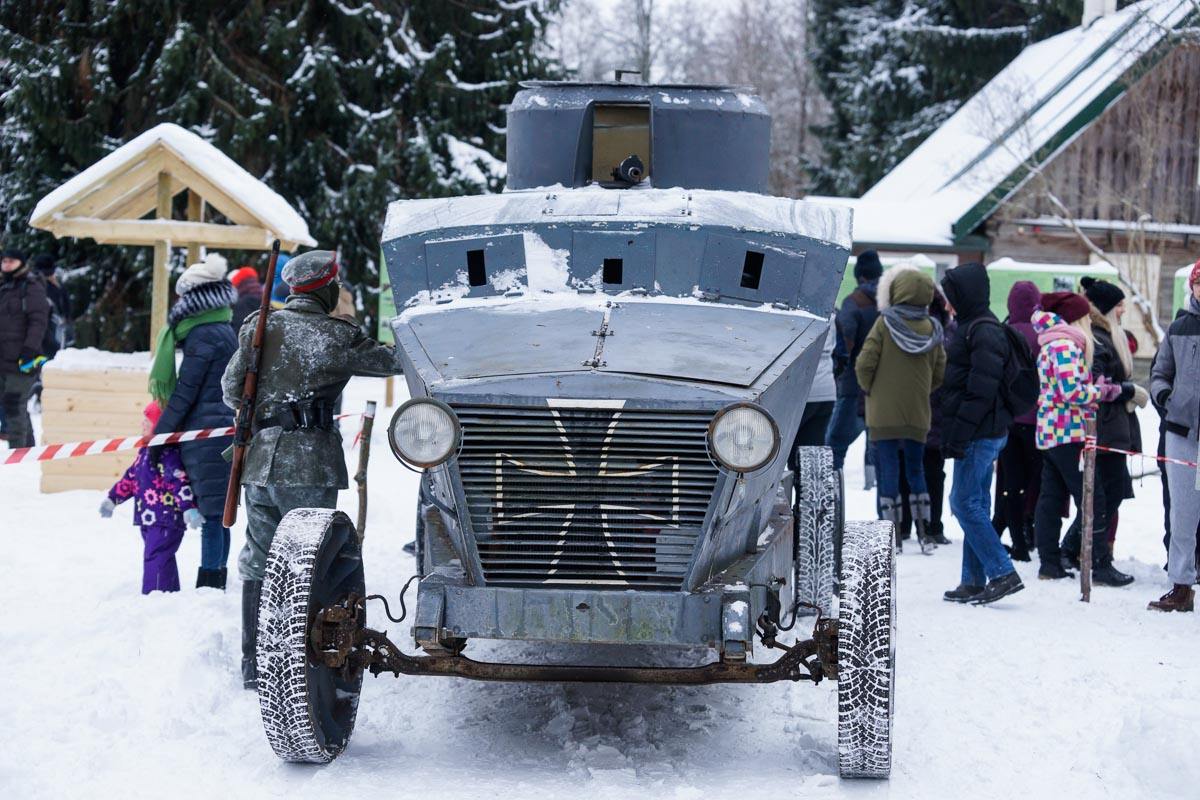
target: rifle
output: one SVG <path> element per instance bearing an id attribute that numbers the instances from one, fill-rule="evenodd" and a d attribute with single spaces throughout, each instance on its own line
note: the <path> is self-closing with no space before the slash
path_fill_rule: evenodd
<path id="1" fill-rule="evenodd" d="M 270 311 L 271 292 L 281 243 L 276 239 L 272 246 L 265 279 L 264 290 L 255 329 L 241 397 L 236 417 L 231 471 L 224 508 L 223 526 L 230 527 L 236 522 L 240 496 L 241 478 L 244 466 L 245 452 L 252 436 L 252 424 L 255 414 L 258 377 L 261 365 L 267 318 Z"/>

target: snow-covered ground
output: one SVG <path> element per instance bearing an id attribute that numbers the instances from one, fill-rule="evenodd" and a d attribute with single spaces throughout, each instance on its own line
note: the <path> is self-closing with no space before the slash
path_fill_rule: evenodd
<path id="1" fill-rule="evenodd" d="M 366 678 L 354 740 L 340 760 L 320 768 L 276 761 L 261 730 L 256 696 L 240 689 L 240 591 L 191 590 L 199 557 L 199 536 L 189 532 L 179 558 L 185 591 L 172 595 L 139 596 L 141 544 L 127 504 L 110 521 L 98 518 L 99 492 L 39 495 L 36 466 L 0 467 L 0 497 L 7 548 L 0 570 L 9 606 L 0 630 L 4 700 L 0 705 L 0 795 L 6 798 L 133 797 L 351 797 L 371 791 L 394 797 L 727 797 L 746 792 L 784 797 L 956 798 L 1199 797 L 1200 638 L 1195 615 L 1151 615 L 1144 604 L 1163 592 L 1160 486 L 1155 473 L 1138 484 L 1139 497 L 1123 507 L 1118 564 L 1138 577 L 1129 589 L 1096 588 L 1091 605 L 1080 604 L 1075 583 L 1038 583 L 1035 564 L 1019 565 L 1027 590 L 987 609 L 946 604 L 940 593 L 958 582 L 961 535 L 951 523 L 952 544 L 928 558 L 907 550 L 899 559 L 899 631 L 894 772 L 889 784 L 841 783 L 836 776 L 835 684 L 681 688 L 483 684 L 445 678 Z M 365 557 L 369 589 L 395 597 L 414 564 L 399 548 L 411 538 L 416 478 L 393 461 L 381 423 L 375 433 Z M 472 644 L 474 655 L 495 658 L 597 658 L 581 650 Z M 849 516 L 869 515 L 874 504 L 854 466 L 847 475 Z M 382 380 L 353 381 L 344 406 L 348 412 L 384 395 Z M 344 491 L 341 505 L 354 516 L 357 495 Z M 861 439 L 847 463 L 861 465 Z M 1147 417 L 1147 442 L 1156 430 Z"/>

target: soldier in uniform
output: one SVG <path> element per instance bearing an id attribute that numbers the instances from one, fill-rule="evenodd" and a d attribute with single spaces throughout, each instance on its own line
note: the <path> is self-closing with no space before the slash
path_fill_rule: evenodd
<path id="1" fill-rule="evenodd" d="M 339 303 L 338 266 L 334 252 L 313 250 L 287 262 L 282 275 L 291 292 L 282 308 L 268 315 L 257 389 L 257 410 L 242 473 L 247 517 L 247 540 L 239 558 L 239 573 L 243 582 L 243 675 L 245 688 L 256 688 L 255 645 L 258 607 L 268 552 L 281 517 L 297 507 L 336 508 L 338 490 L 349 486 L 340 437 L 334 425 L 334 405 L 351 376 L 388 376 L 398 372 L 394 349 L 368 338 L 356 322 L 330 315 Z M 239 403 L 249 362 L 257 312 L 248 316 L 239 333 L 239 348 L 224 373 L 222 384 L 225 403 L 234 408 Z"/>

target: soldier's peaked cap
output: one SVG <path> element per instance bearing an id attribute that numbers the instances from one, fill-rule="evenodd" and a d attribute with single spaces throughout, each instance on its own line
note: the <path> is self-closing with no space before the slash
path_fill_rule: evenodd
<path id="1" fill-rule="evenodd" d="M 282 277 L 285 283 L 295 292 L 310 292 L 327 285 L 336 279 L 339 269 L 335 253 L 331 251 L 317 250 L 307 252 L 290 260 L 283 268 Z"/>

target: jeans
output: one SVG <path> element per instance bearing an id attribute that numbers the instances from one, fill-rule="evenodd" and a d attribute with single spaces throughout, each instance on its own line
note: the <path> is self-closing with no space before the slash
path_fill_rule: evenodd
<path id="1" fill-rule="evenodd" d="M 1003 436 L 995 439 L 980 439 L 972 441 L 967 445 L 963 456 L 955 461 L 949 507 L 965 533 L 962 562 L 962 584 L 982 587 L 987 581 L 1012 573 L 1014 568 L 991 524 L 991 485 L 994 463 L 1007 438 Z"/>
<path id="2" fill-rule="evenodd" d="M 226 567 L 230 549 L 230 529 L 222 526 L 223 516 L 205 517 L 201 529 L 201 561 L 200 568 L 205 569 L 222 569 Z"/>
<path id="3" fill-rule="evenodd" d="M 945 487 L 945 460 L 941 453 L 939 448 L 925 448 L 923 463 L 925 479 L 929 488 L 931 521 L 928 527 L 928 533 L 933 536 L 941 535 L 945 532 L 942 520 L 943 502 Z"/>
<path id="4" fill-rule="evenodd" d="M 878 440 L 874 442 L 877 475 L 878 495 L 882 497 L 893 498 L 901 495 L 900 480 L 900 458 L 904 459 L 904 471 L 909 490 L 913 495 L 928 494 L 928 489 L 924 473 L 924 444 L 915 440 Z"/>
<path id="5" fill-rule="evenodd" d="M 833 464 L 835 471 L 843 468 L 846 452 L 851 445 L 865 429 L 865 422 L 857 413 L 857 397 L 852 395 L 844 397 L 840 396 L 836 399 L 826 436 L 826 444 L 833 450 Z"/>

